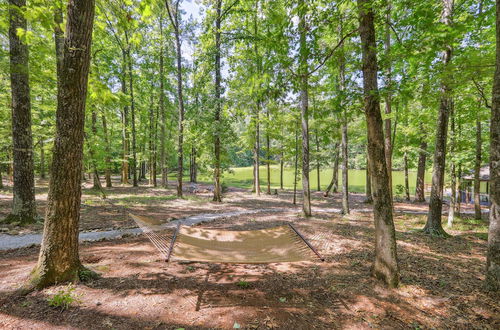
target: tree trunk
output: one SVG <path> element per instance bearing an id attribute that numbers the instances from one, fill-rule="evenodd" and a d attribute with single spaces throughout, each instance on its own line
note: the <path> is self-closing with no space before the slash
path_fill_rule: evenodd
<path id="1" fill-rule="evenodd" d="M 284 166 L 284 161 L 283 157 L 284 157 L 283 147 L 282 145 L 282 149 L 280 157 L 280 189 L 283 190 L 284 188 L 283 184 Z"/>
<path id="2" fill-rule="evenodd" d="M 216 127 L 214 141 L 215 164 L 214 169 L 214 192 L 213 201 L 218 202 L 222 202 L 222 196 L 220 180 L 221 170 L 221 149 L 220 132 L 219 132 L 221 121 L 221 80 L 221 30 L 222 0 L 216 0 L 216 10 L 215 33 L 215 106 L 215 125 Z"/>
<path id="3" fill-rule="evenodd" d="M 43 137 L 40 141 L 40 175 L 41 179 L 45 179 L 46 178 L 45 159 L 45 151 Z"/>
<path id="4" fill-rule="evenodd" d="M 253 149 L 254 155 L 254 173 L 253 177 L 254 181 L 254 191 L 257 196 L 259 196 L 261 192 L 260 185 L 260 142 L 260 102 L 258 99 L 257 101 L 255 113 L 255 138 L 254 151 Z"/>
<path id="5" fill-rule="evenodd" d="M 168 184 L 167 174 L 166 155 L 166 117 L 165 102 L 164 79 L 164 74 L 163 35 L 163 26 L 162 21 L 163 17 L 160 15 L 160 51 L 159 58 L 160 92 L 159 100 L 160 104 L 161 123 L 160 142 L 160 157 L 161 179 L 161 184 L 163 188 L 167 188 Z"/>
<path id="6" fill-rule="evenodd" d="M 452 101 L 450 97 L 451 89 L 448 84 L 447 79 L 449 78 L 444 78 L 441 83 L 440 98 L 440 105 L 436 131 L 435 149 L 431 193 L 429 204 L 429 211 L 426 224 L 424 228 L 424 232 L 431 235 L 444 236 L 448 236 L 442 227 L 442 215 L 443 189 L 445 173 L 445 165 L 448 123 Z M 451 25 L 453 8 L 453 0 L 442 0 L 443 5 L 442 20 L 445 25 Z M 442 55 L 442 61 L 445 68 L 447 68 L 452 56 L 452 49 L 451 45 L 447 45 Z"/>
<path id="7" fill-rule="evenodd" d="M 92 143 L 91 142 L 88 146 L 89 151 L 92 165 L 93 189 L 98 189 L 96 190 L 102 189 L 100 182 L 99 175 L 98 177 L 97 161 L 95 157 L 94 144 Z M 94 109 L 95 108 L 92 108 L 91 115 L 91 128 L 94 140 L 97 136 L 97 129 L 96 125 L 97 119 L 97 115 Z"/>
<path id="8" fill-rule="evenodd" d="M 8 222 L 18 221 L 22 223 L 33 223 L 36 219 L 36 209 L 35 194 L 34 171 L 33 148 L 31 124 L 31 111 L 29 77 L 28 58 L 28 45 L 22 41 L 18 34 L 18 29 L 27 30 L 27 24 L 26 20 L 22 13 L 22 7 L 26 6 L 26 0 L 9 0 L 10 8 L 9 12 L 10 16 L 9 38 L 10 50 L 10 69 L 12 116 L 13 160 L 13 201 L 11 213 L 7 217 Z"/>
<path id="9" fill-rule="evenodd" d="M 349 205 L 348 170 L 348 128 L 347 107 L 345 106 L 345 102 L 341 101 L 342 124 L 341 131 L 341 140 L 342 162 L 342 214 L 346 215 L 350 213 Z M 339 89 L 342 93 L 345 89 L 345 67 L 344 46 L 342 45 L 340 50 L 341 52 L 339 62 Z M 342 21 L 340 27 L 340 35 L 344 34 L 343 33 L 342 28 Z"/>
<path id="10" fill-rule="evenodd" d="M 478 117 L 476 120 L 476 150 L 474 172 L 474 201 L 475 219 L 481 219 L 480 191 L 480 174 L 482 158 L 481 151 L 482 153 L 481 123 Z"/>
<path id="11" fill-rule="evenodd" d="M 136 187 L 138 186 L 137 170 L 137 161 L 136 138 L 135 111 L 135 105 L 134 90 L 133 79 L 132 62 L 131 51 L 131 47 L 128 35 L 128 33 L 125 33 L 126 42 L 127 46 L 127 51 L 126 51 L 128 62 L 127 60 L 128 67 L 129 85 L 129 89 L 131 101 L 130 106 L 131 118 L 132 140 L 132 170 L 133 186 Z"/>
<path id="12" fill-rule="evenodd" d="M 490 140 L 490 199 L 491 203 L 489 219 L 488 244 L 487 258 L 486 277 L 487 286 L 494 291 L 500 291 L 500 0 L 496 0 L 496 67 L 493 84 L 493 96 L 491 109 Z"/>
<path id="13" fill-rule="evenodd" d="M 408 161 L 407 152 L 404 152 L 404 170 L 405 188 L 405 197 L 406 201 L 410 201 L 410 197 L 409 180 L 408 165 Z"/>
<path id="14" fill-rule="evenodd" d="M 94 11 L 94 0 L 69 0 L 68 8 L 64 54 L 60 87 L 58 94 L 56 136 L 54 146 L 54 154 L 51 170 L 47 209 L 42 242 L 37 267 L 30 277 L 33 287 L 41 288 L 53 284 L 78 279 L 83 267 L 79 261 L 78 242 L 81 194 L 81 187 L 80 183 L 83 151 L 85 109 Z"/>
<path id="15" fill-rule="evenodd" d="M 318 134 L 316 130 L 315 134 L 316 150 L 317 157 L 316 162 L 317 180 L 317 191 L 321 191 L 320 174 L 320 160 L 319 153 L 320 151 Z"/>
<path id="16" fill-rule="evenodd" d="M 339 157 L 339 147 L 337 142 L 334 147 L 335 152 L 334 157 L 334 163 L 333 168 L 332 179 L 324 194 L 322 195 L 327 198 L 331 190 L 334 194 L 338 192 L 338 177 Z"/>
<path id="17" fill-rule="evenodd" d="M 122 184 L 129 184 L 129 143 L 128 120 L 128 105 L 124 105 L 123 109 L 121 113 L 122 125 L 122 140 L 123 156 L 121 176 L 121 180 Z M 121 81 L 121 90 L 124 95 L 128 95 L 128 91 L 126 83 L 126 65 L 127 61 L 126 52 L 122 49 L 122 70 L 120 79 Z"/>
<path id="18" fill-rule="evenodd" d="M 296 205 L 296 196 L 298 176 L 298 160 L 299 156 L 298 135 L 298 127 L 296 127 L 295 132 L 295 153 L 294 172 L 294 177 L 293 200 L 293 204 Z"/>
<path id="19" fill-rule="evenodd" d="M 153 107 L 153 99 L 151 95 L 151 104 L 149 108 L 149 141 L 148 145 L 149 161 L 149 185 L 154 186 L 156 186 L 156 175 L 154 167 L 155 160 L 154 153 L 154 127 L 155 119 Z"/>
<path id="20" fill-rule="evenodd" d="M 427 148 L 427 143 L 423 136 L 421 139 L 418 164 L 417 171 L 416 185 L 415 196 L 415 202 L 425 202 L 425 172 L 426 168 Z"/>
<path id="21" fill-rule="evenodd" d="M 300 99 L 301 116 L 302 134 L 302 175 L 303 197 L 303 210 L 304 216 L 308 217 L 311 216 L 310 188 L 309 179 L 309 129 L 308 122 L 309 108 L 308 101 L 308 57 L 307 32 L 306 14 L 307 10 L 307 6 L 304 0 L 299 0 L 299 43 L 300 45 L 299 54 Z"/>
<path id="22" fill-rule="evenodd" d="M 270 152 L 270 132 L 269 134 L 270 127 L 269 129 L 270 121 L 270 112 L 268 107 L 266 113 L 267 114 L 266 133 L 266 162 L 267 182 L 267 194 L 270 195 L 271 193 L 271 180 L 270 163 L 271 159 Z"/>
<path id="23" fill-rule="evenodd" d="M 107 123 L 105 114 L 101 115 L 103 131 L 105 142 L 105 154 L 106 152 L 105 159 L 105 175 L 106 187 L 112 187 L 111 174 L 111 154 L 109 137 L 108 132 Z"/>
<path id="24" fill-rule="evenodd" d="M 395 231 L 393 220 L 393 212 L 392 199 L 389 187 L 389 179 L 385 157 L 384 134 L 379 100 L 377 76 L 377 64 L 375 34 L 373 6 L 373 0 L 358 0 L 360 19 L 360 34 L 362 45 L 364 98 L 365 116 L 367 121 L 368 159 L 372 182 L 374 205 L 373 209 L 375 226 L 375 258 L 371 274 L 384 281 L 389 287 L 397 287 L 399 282 L 399 272 L 397 258 Z"/>
<path id="25" fill-rule="evenodd" d="M 456 200 L 456 172 L 455 161 L 452 156 L 450 164 L 451 188 L 450 204 L 449 205 L 447 226 L 452 227 L 454 220 L 455 216 Z M 455 127 L 455 116 L 454 105 L 450 110 L 450 115 L 451 121 L 450 126 L 450 153 L 453 155 L 455 151 L 456 136 Z"/>
<path id="26" fill-rule="evenodd" d="M 384 134 L 385 142 L 385 155 L 388 173 L 389 181 L 389 189 L 392 197 L 392 156 L 393 142 L 391 138 L 392 134 L 391 121 L 390 115 L 392 111 L 392 97 L 391 93 L 392 81 L 392 72 L 391 68 L 392 62 L 390 59 L 391 39 L 391 4 L 388 0 L 386 11 L 385 37 L 384 43 L 385 49 L 385 53 L 388 59 L 388 62 L 386 70 L 386 85 L 388 92 L 385 98 L 385 114 L 389 117 L 384 120 L 384 126 L 385 130 Z"/>

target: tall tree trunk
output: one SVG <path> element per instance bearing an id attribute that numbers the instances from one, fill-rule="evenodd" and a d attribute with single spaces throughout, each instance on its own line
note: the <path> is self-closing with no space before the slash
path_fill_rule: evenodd
<path id="1" fill-rule="evenodd" d="M 39 258 L 36 268 L 32 273 L 31 282 L 34 287 L 40 288 L 56 283 L 77 279 L 83 267 L 79 261 L 78 242 L 81 194 L 81 187 L 80 183 L 83 151 L 85 109 L 94 11 L 94 0 L 69 0 L 68 8 L 64 54 L 60 87 L 58 94 L 56 136 L 54 146 L 54 155 L 51 170 L 47 209 L 43 235 Z"/>
<path id="2" fill-rule="evenodd" d="M 151 104 L 149 110 L 149 141 L 148 145 L 149 159 L 149 185 L 154 186 L 156 185 L 156 175 L 154 167 L 155 167 L 154 146 L 154 137 L 155 119 L 153 105 L 153 98 L 151 95 Z"/>
<path id="3" fill-rule="evenodd" d="M 429 204 L 429 211 L 426 224 L 424 228 L 424 232 L 431 235 L 444 236 L 448 236 L 442 227 L 442 215 L 443 189 L 445 173 L 445 165 L 448 123 L 452 102 L 450 94 L 451 89 L 447 82 L 448 78 L 443 78 L 440 89 L 440 105 L 436 131 L 435 149 L 431 193 Z M 453 0 L 442 0 L 443 7 L 442 20 L 446 26 L 450 26 L 452 22 L 453 4 Z M 442 60 L 445 70 L 447 68 L 452 56 L 452 46 L 447 44 L 442 56 Z"/>
<path id="4" fill-rule="evenodd" d="M 282 148 L 280 156 L 280 189 L 283 190 L 284 188 L 283 182 L 284 168 L 284 161 L 283 156 L 284 158 L 283 145 Z"/>
<path id="5" fill-rule="evenodd" d="M 350 213 L 349 205 L 348 170 L 348 128 L 347 107 L 345 106 L 345 102 L 341 101 L 342 124 L 341 131 L 341 140 L 342 162 L 342 214 L 346 215 Z M 344 48 L 343 43 L 340 50 L 341 51 L 339 62 L 339 89 L 342 94 L 345 89 L 345 65 Z M 339 31 L 339 35 L 343 35 L 343 28 L 341 20 Z"/>
<path id="6" fill-rule="evenodd" d="M 408 161 L 407 152 L 404 152 L 404 171 L 405 189 L 405 197 L 406 201 L 410 201 L 410 197 L 409 180 L 408 165 Z"/>
<path id="7" fill-rule="evenodd" d="M 339 158 L 339 147 L 338 143 L 335 143 L 334 148 L 335 152 L 334 157 L 334 162 L 332 174 L 332 179 L 324 194 L 322 195 L 327 198 L 331 190 L 334 194 L 338 192 L 338 178 Z"/>
<path id="8" fill-rule="evenodd" d="M 135 111 L 134 85 L 133 82 L 132 59 L 131 52 L 131 45 L 129 40 L 128 33 L 125 33 L 126 42 L 127 46 L 127 51 L 126 51 L 128 62 L 127 60 L 128 67 L 129 89 L 131 101 L 130 105 L 131 119 L 132 146 L 132 170 L 133 186 L 136 187 L 138 186 L 137 170 L 137 161 L 136 138 Z"/>
<path id="9" fill-rule="evenodd" d="M 385 142 L 385 155 L 388 173 L 389 181 L 389 187 L 392 199 L 392 156 L 393 142 L 391 138 L 392 134 L 391 121 L 390 115 L 392 111 L 392 97 L 391 93 L 392 83 L 392 61 L 390 60 L 391 44 L 391 11 L 392 7 L 390 1 L 388 1 L 386 11 L 385 37 L 384 43 L 385 49 L 385 54 L 388 59 L 388 63 L 386 69 L 386 85 L 388 92 L 385 98 L 385 113 L 388 117 L 384 121 L 384 126 L 385 130 L 384 134 Z"/>
<path id="10" fill-rule="evenodd" d="M 220 132 L 219 132 L 221 120 L 221 85 L 221 40 L 222 0 L 216 0 L 216 10 L 215 33 L 215 106 L 215 126 L 217 127 L 214 138 L 214 153 L 215 157 L 214 168 L 214 192 L 213 201 L 218 202 L 222 202 L 222 196 L 220 180 L 221 170 L 221 149 Z"/>
<path id="11" fill-rule="evenodd" d="M 45 166 L 46 168 L 45 161 L 45 151 L 43 138 L 42 138 L 39 143 L 40 145 L 40 175 L 41 179 L 45 179 L 46 177 L 46 171 Z"/>
<path id="12" fill-rule="evenodd" d="M 257 100 L 256 108 L 254 117 L 255 123 L 255 141 L 253 153 L 254 153 L 254 172 L 253 176 L 254 182 L 254 190 L 255 194 L 259 196 L 261 192 L 260 185 L 260 117 L 260 102 L 261 101 Z"/>
<path id="13" fill-rule="evenodd" d="M 299 141 L 298 132 L 298 123 L 297 126 L 295 130 L 295 153 L 294 172 L 294 176 L 293 195 L 293 204 L 296 205 L 296 197 L 298 177 L 298 166 L 299 150 L 298 139 Z"/>
<path id="14" fill-rule="evenodd" d="M 271 180 L 270 163 L 271 159 L 270 150 L 270 132 L 269 134 L 270 128 L 269 129 L 270 123 L 270 113 L 269 108 L 267 108 L 266 115 L 267 115 L 266 132 L 266 162 L 267 182 L 267 194 L 270 195 L 271 193 Z"/>
<path id="15" fill-rule="evenodd" d="M 491 290 L 500 291 L 500 0 L 496 0 L 496 67 L 493 85 L 493 96 L 491 110 L 490 139 L 490 199 L 491 203 L 489 219 L 488 244 L 486 275 L 486 281 L 488 286 Z"/>
<path id="16" fill-rule="evenodd" d="M 167 174 L 166 153 L 166 118 L 165 101 L 164 78 L 164 73 L 163 36 L 163 26 L 162 21 L 163 17 L 160 15 L 160 51 L 159 58 L 160 92 L 159 100 L 160 104 L 161 123 L 160 142 L 160 157 L 161 179 L 161 184 L 163 188 L 167 188 L 168 184 Z"/>
<path id="17" fill-rule="evenodd" d="M 97 164 L 97 160 L 95 157 L 94 145 L 95 144 L 91 143 L 87 145 L 89 150 L 92 166 L 93 180 L 93 189 L 102 189 L 102 188 L 98 174 Z M 97 115 L 94 108 L 92 108 L 91 115 L 91 128 L 94 140 L 96 138 L 97 134 L 97 129 L 96 125 L 97 119 Z"/>
<path id="18" fill-rule="evenodd" d="M 176 53 L 177 85 L 178 107 L 178 147 L 177 192 L 177 197 L 182 197 L 183 193 L 182 189 L 183 181 L 183 140 L 184 136 L 183 132 L 184 126 L 184 109 L 182 71 L 182 56 L 180 34 L 180 12 L 179 8 L 180 0 L 177 0 L 171 7 L 168 0 L 167 0 L 166 5 L 170 20 L 174 31 L 175 39 Z"/>
<path id="19" fill-rule="evenodd" d="M 316 162 L 317 180 L 317 191 L 321 191 L 320 174 L 320 159 L 319 154 L 320 150 L 318 134 L 316 130 L 315 134 L 316 150 L 317 157 Z"/>
<path id="20" fill-rule="evenodd" d="M 415 198 L 415 202 L 425 202 L 425 172 L 426 168 L 427 148 L 427 143 L 422 136 L 420 146 L 419 157 L 417 171 L 416 183 Z"/>
<path id="21" fill-rule="evenodd" d="M 454 220 L 455 216 L 456 200 L 456 172 L 455 161 L 452 157 L 450 164 L 451 188 L 450 204 L 449 205 L 447 226 L 452 227 Z M 456 138 L 455 125 L 455 115 L 454 106 L 452 106 L 450 110 L 450 116 L 451 120 L 450 127 L 450 153 L 453 155 L 455 151 Z"/>
<path id="22" fill-rule="evenodd" d="M 31 114 L 30 93 L 28 59 L 28 45 L 22 41 L 18 34 L 18 29 L 27 30 L 27 24 L 22 7 L 26 6 L 26 0 L 9 0 L 10 10 L 9 9 L 10 19 L 9 35 L 10 53 L 10 69 L 12 117 L 13 161 L 14 182 L 13 189 L 13 201 L 11 213 L 7 218 L 8 221 L 18 221 L 24 223 L 33 223 L 36 218 L 33 148 L 31 124 Z"/>
<path id="23" fill-rule="evenodd" d="M 308 65 L 309 49 L 307 43 L 307 23 L 306 21 L 307 5 L 303 0 L 299 0 L 298 6 L 299 8 L 299 58 L 300 96 L 301 119 L 302 131 L 302 175 L 303 197 L 303 212 L 306 217 L 311 216 L 310 187 L 309 180 L 309 131 L 308 118 L 309 114 L 308 93 Z"/>
<path id="24" fill-rule="evenodd" d="M 475 219 L 481 219 L 480 191 L 480 174 L 482 158 L 481 151 L 482 153 L 481 123 L 479 117 L 476 120 L 476 153 L 474 171 L 474 201 Z"/>
<path id="25" fill-rule="evenodd" d="M 105 165 L 106 163 L 105 170 L 105 175 L 106 187 L 112 187 L 111 174 L 111 151 L 109 137 L 108 133 L 107 122 L 105 114 L 104 113 L 101 115 L 103 131 L 105 142 Z"/>
<path id="26" fill-rule="evenodd" d="M 121 184 L 129 184 L 129 139 L 128 125 L 129 127 L 128 118 L 128 114 L 129 110 L 128 105 L 124 105 L 123 109 L 121 113 L 122 125 L 122 140 L 123 156 L 121 176 Z M 127 60 L 126 51 L 122 49 L 122 70 L 120 79 L 121 81 L 121 90 L 124 95 L 128 95 L 128 91 L 126 83 L 126 72 Z"/>
<path id="27" fill-rule="evenodd" d="M 389 179 L 385 157 L 384 134 L 379 100 L 377 76 L 377 64 L 375 34 L 373 6 L 373 0 L 358 0 L 360 19 L 360 34 L 362 45 L 362 52 L 365 116 L 367 121 L 368 159 L 372 182 L 374 205 L 373 209 L 375 226 L 375 258 L 372 270 L 373 275 L 382 280 L 390 287 L 398 287 L 399 279 L 399 269 L 397 261 L 395 230 L 393 220 L 393 212 L 392 199 L 389 187 Z"/>

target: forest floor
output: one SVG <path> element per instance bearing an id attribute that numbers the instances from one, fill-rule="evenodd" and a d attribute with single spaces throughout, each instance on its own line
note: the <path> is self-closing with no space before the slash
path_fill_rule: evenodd
<path id="1" fill-rule="evenodd" d="M 72 295 L 76 299 L 67 310 L 50 306 L 48 301 L 60 291 L 70 289 L 64 284 L 22 296 L 16 293 L 35 265 L 39 247 L 34 246 L 0 252 L 0 328 L 61 328 L 124 329 L 147 328 L 170 329 L 243 328 L 254 329 L 277 328 L 285 329 L 334 328 L 485 328 L 498 329 L 500 325 L 500 294 L 489 292 L 482 286 L 486 251 L 487 220 L 473 220 L 469 217 L 458 218 L 452 230 L 447 228 L 450 238 L 432 238 L 418 231 L 425 224 L 425 215 L 412 213 L 426 212 L 426 203 L 395 203 L 395 223 L 397 232 L 399 265 L 401 270 L 401 286 L 397 289 L 387 289 L 369 275 L 373 254 L 373 219 L 361 194 L 350 195 L 352 214 L 345 216 L 336 213 L 341 204 L 341 194 L 325 199 L 320 192 L 313 193 L 313 217 L 306 219 L 301 216 L 300 207 L 292 204 L 290 191 L 257 197 L 242 189 L 229 188 L 221 205 L 210 202 L 210 192 L 200 185 L 200 193 L 187 193 L 183 200 L 172 197 L 174 191 L 144 186 L 137 188 L 125 187 L 105 188 L 114 205 L 102 200 L 96 192 L 87 188 L 83 191 L 81 230 L 103 230 L 134 227 L 134 223 L 124 215 L 124 206 L 136 213 L 166 222 L 191 215 L 246 210 L 287 209 L 282 212 L 264 212 L 220 218 L 201 226 L 237 230 L 259 229 L 292 222 L 315 245 L 327 261 L 257 265 L 239 265 L 175 262 L 167 263 L 145 236 L 82 243 L 80 253 L 83 264 L 101 274 L 101 278 L 91 282 L 71 285 Z M 41 223 L 24 227 L 0 224 L 10 233 L 17 234 L 39 232 L 42 227 Z M 8 213 L 12 196 L 8 188 L 0 191 L 0 219 Z M 44 213 L 47 190 L 42 184 L 36 191 L 40 214 Z"/>

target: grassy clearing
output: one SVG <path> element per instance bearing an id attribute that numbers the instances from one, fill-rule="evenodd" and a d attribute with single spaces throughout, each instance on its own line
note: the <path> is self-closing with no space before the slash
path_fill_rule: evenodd
<path id="1" fill-rule="evenodd" d="M 242 188 L 252 188 L 253 176 L 253 167 L 242 167 L 240 168 L 232 168 L 230 171 L 223 174 L 223 182 L 227 185 Z M 366 175 L 365 170 L 349 170 L 349 190 L 352 192 L 357 192 L 361 193 L 365 191 Z M 320 172 L 320 185 L 322 190 L 326 189 L 332 178 L 332 169 L 322 169 Z M 280 167 L 274 164 L 271 168 L 271 189 L 278 189 L 280 180 Z M 284 173 L 284 188 L 293 189 L 294 173 L 294 168 L 285 168 Z M 404 185 L 404 175 L 403 171 L 393 171 L 393 184 L 394 190 L 397 185 Z M 260 166 L 260 181 L 263 188 L 266 185 L 267 171 L 265 166 Z M 310 172 L 310 183 L 313 190 L 317 189 L 317 172 L 314 170 Z M 413 193 L 415 189 L 416 176 L 416 172 L 412 171 L 409 174 L 410 191 Z M 202 182 L 211 183 L 213 179 L 209 176 L 201 176 Z M 431 182 L 431 173 L 426 173 L 426 182 Z M 298 187 L 301 187 L 301 175 L 299 175 Z M 339 185 L 343 180 L 339 172 Z"/>

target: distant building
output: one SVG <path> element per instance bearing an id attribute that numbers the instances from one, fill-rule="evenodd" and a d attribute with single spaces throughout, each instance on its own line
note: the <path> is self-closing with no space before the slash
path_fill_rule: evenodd
<path id="1" fill-rule="evenodd" d="M 460 186 L 460 198 L 463 203 L 474 203 L 474 171 L 472 171 L 467 174 L 462 176 L 462 182 Z M 489 165 L 485 165 L 481 167 L 479 176 L 480 184 L 480 203 L 483 205 L 490 205 L 489 194 L 490 168 Z"/>

